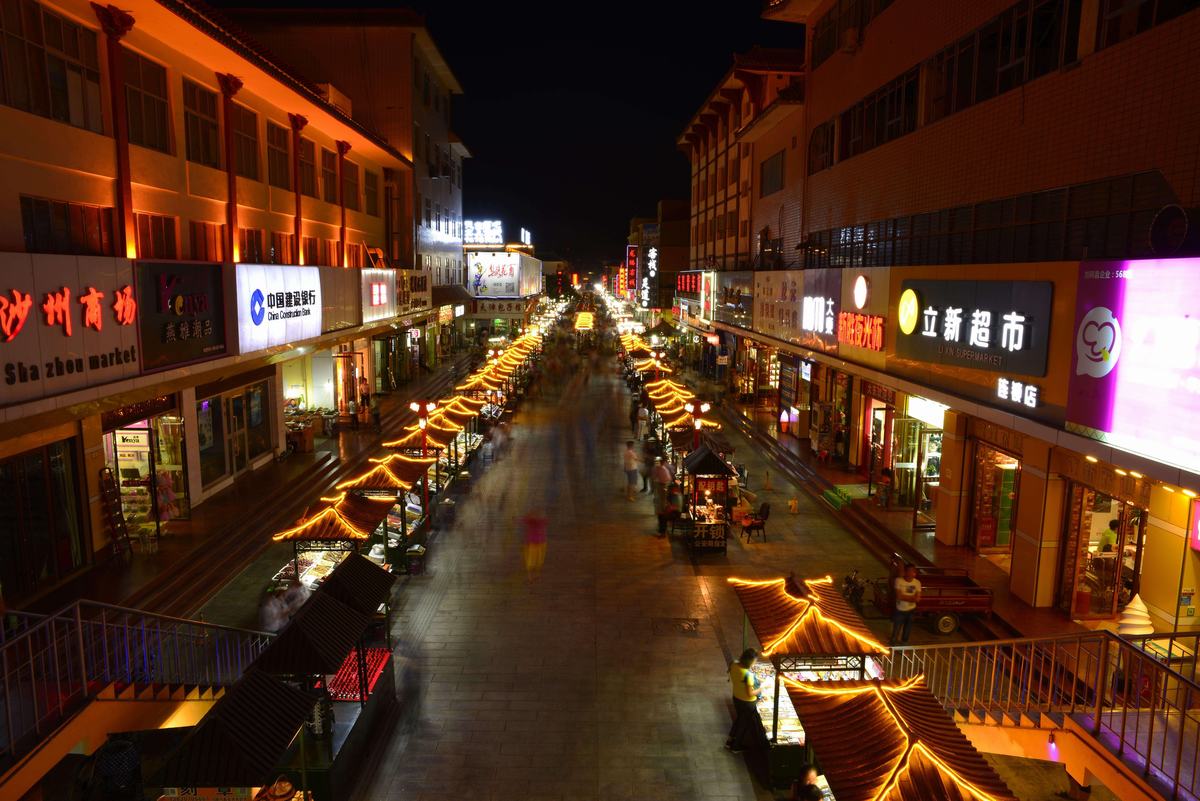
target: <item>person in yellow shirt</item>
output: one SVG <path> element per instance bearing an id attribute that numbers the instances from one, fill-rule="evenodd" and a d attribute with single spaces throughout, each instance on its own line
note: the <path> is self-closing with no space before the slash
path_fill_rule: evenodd
<path id="1" fill-rule="evenodd" d="M 739 753 L 748 748 L 756 748 L 766 739 L 762 721 L 755 704 L 762 692 L 758 678 L 752 669 L 758 656 L 754 649 L 747 649 L 742 653 L 741 657 L 730 665 L 729 675 L 735 713 L 735 717 L 724 747 L 734 753 Z"/>

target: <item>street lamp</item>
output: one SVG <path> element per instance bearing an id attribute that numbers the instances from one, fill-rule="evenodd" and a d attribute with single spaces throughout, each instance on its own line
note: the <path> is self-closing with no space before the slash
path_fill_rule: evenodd
<path id="1" fill-rule="evenodd" d="M 427 458 L 427 435 L 428 417 L 438 406 L 433 402 L 420 403 L 414 400 L 409 406 L 412 411 L 418 415 L 418 425 L 422 434 L 422 457 Z M 423 510 L 427 518 L 432 522 L 431 509 L 429 503 L 428 470 L 423 478 Z"/>
<path id="2" fill-rule="evenodd" d="M 709 411 L 711 407 L 709 403 L 703 402 L 698 406 L 691 402 L 689 402 L 684 405 L 685 410 L 692 416 L 693 420 L 694 435 L 693 442 L 693 450 L 698 449 L 700 442 L 700 433 L 703 426 L 703 421 L 701 416 Z"/>

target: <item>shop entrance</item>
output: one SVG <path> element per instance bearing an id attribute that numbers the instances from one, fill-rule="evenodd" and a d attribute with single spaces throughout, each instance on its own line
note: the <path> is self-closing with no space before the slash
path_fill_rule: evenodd
<path id="1" fill-rule="evenodd" d="M 864 470 L 870 484 L 877 484 L 882 470 L 889 466 L 892 457 L 891 434 L 893 423 L 893 408 L 879 400 L 864 396 L 865 403 L 862 436 L 862 452 L 860 470 Z"/>
<path id="2" fill-rule="evenodd" d="M 226 445 L 230 475 L 236 476 L 245 470 L 248 465 L 248 448 L 246 426 L 246 416 L 245 401 L 242 395 L 238 394 L 234 396 L 225 398 L 226 406 L 226 418 L 229 422 Z"/>
<path id="3" fill-rule="evenodd" d="M 940 467 L 943 431 L 939 429 L 932 428 L 924 421 L 910 417 L 899 417 L 894 420 L 895 442 L 893 456 L 894 485 L 898 505 L 913 508 L 913 530 L 927 530 L 936 527 L 936 494 L 940 481 Z"/>
<path id="4" fill-rule="evenodd" d="M 1113 618 L 1139 590 L 1146 510 L 1078 483 L 1073 483 L 1070 489 L 1059 586 L 1059 608 L 1074 618 Z"/>
<path id="5" fill-rule="evenodd" d="M 121 420 L 120 427 L 105 432 L 103 438 L 105 463 L 115 477 L 123 513 L 131 533 L 160 535 L 161 524 L 173 519 L 190 517 L 190 508 L 186 472 L 184 420 L 176 409 L 141 419 L 130 419 L 134 407 L 118 410 L 109 421 Z"/>
<path id="6" fill-rule="evenodd" d="M 975 453 L 969 543 L 979 553 L 1007 572 L 1011 572 L 1012 539 L 1015 531 L 1015 516 L 1021 464 L 1019 459 L 982 442 L 976 442 Z"/>

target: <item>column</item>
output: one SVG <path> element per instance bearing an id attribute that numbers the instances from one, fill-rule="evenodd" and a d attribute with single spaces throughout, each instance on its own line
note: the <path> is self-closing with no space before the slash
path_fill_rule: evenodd
<path id="1" fill-rule="evenodd" d="M 339 266 L 346 267 L 346 211 L 344 193 L 344 183 L 343 174 L 346 154 L 350 151 L 351 146 L 348 142 L 340 140 L 336 142 L 338 158 L 337 163 L 337 178 L 338 182 L 337 193 L 340 210 L 340 223 L 338 253 Z"/>
<path id="2" fill-rule="evenodd" d="M 127 113 L 124 86 L 123 51 L 119 42 L 132 28 L 135 22 L 132 16 L 112 5 L 103 6 L 92 2 L 92 8 L 104 33 L 112 112 L 112 131 L 115 145 L 116 165 L 116 190 L 115 194 L 117 221 L 114 232 L 116 253 L 122 253 L 128 258 L 136 258 L 136 232 L 133 214 Z"/>
<path id="3" fill-rule="evenodd" d="M 240 261 L 238 228 L 236 155 L 234 144 L 233 115 L 233 99 L 243 86 L 242 81 L 231 74 L 215 73 L 222 93 L 222 119 L 227 181 L 226 226 L 224 249 L 226 261 L 233 263 Z"/>
<path id="4" fill-rule="evenodd" d="M 293 233 L 296 250 L 297 264 L 304 264 L 303 237 L 302 196 L 300 174 L 301 131 L 307 126 L 307 119 L 300 114 L 288 113 L 292 134 L 292 179 L 294 194 L 294 210 Z"/>

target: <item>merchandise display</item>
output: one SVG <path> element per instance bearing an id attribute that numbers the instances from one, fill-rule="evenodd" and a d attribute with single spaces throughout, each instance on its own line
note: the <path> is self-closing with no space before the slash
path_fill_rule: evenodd
<path id="1" fill-rule="evenodd" d="M 782 691 L 779 700 L 779 719 L 775 746 L 803 746 L 805 742 L 805 734 L 791 700 L 786 691 Z M 768 662 L 760 662 L 753 668 L 762 690 L 757 705 L 768 740 L 773 729 L 775 674 L 773 666 Z"/>
<path id="2" fill-rule="evenodd" d="M 298 558 L 301 584 L 311 590 L 315 589 L 337 566 L 344 559 L 349 555 L 349 551 L 341 550 L 331 550 L 301 554 Z M 290 581 L 294 579 L 296 566 L 290 559 L 274 576 L 275 581 Z"/>
<path id="3" fill-rule="evenodd" d="M 337 673 L 328 679 L 328 691 L 332 701 L 358 701 L 365 700 L 360 695 L 358 683 L 358 663 L 357 652 L 352 650 L 347 656 Z M 371 695 L 390 658 L 390 651 L 385 648 L 374 647 L 362 649 L 366 665 L 367 695 Z M 318 687 L 325 683 L 321 682 Z"/>

